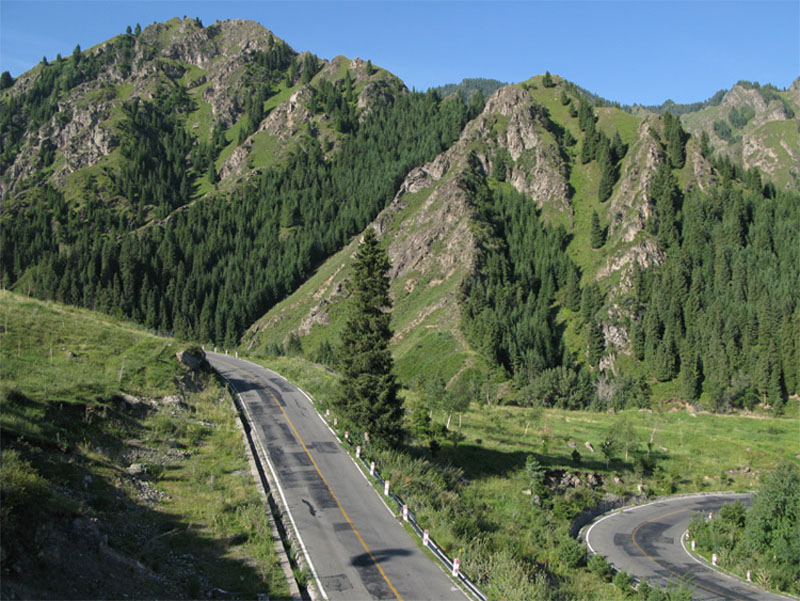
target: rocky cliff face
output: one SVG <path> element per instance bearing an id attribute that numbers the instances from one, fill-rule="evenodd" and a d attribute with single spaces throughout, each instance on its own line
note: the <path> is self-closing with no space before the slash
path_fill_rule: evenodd
<path id="1" fill-rule="evenodd" d="M 198 103 L 209 106 L 212 118 L 227 128 L 238 119 L 242 111 L 239 93 L 243 88 L 246 64 L 256 51 L 266 51 L 273 35 L 257 23 L 239 20 L 222 22 L 203 28 L 193 19 L 174 19 L 166 23 L 156 23 L 145 28 L 135 40 L 129 73 L 119 60 L 114 61 L 94 78 L 60 95 L 58 102 L 58 112 L 38 130 L 26 132 L 18 155 L 7 171 L 0 191 L 5 195 L 40 167 L 38 156 L 44 147 L 55 151 L 56 159 L 48 179 L 57 185 L 64 186 L 68 176 L 76 171 L 96 165 L 116 149 L 118 142 L 115 127 L 120 105 L 131 97 L 152 98 L 159 86 L 181 85 L 190 90 Z M 11 97 L 28 91 L 39 70 L 33 70 L 19 78 L 6 94 Z M 117 52 L 116 38 L 84 52 L 100 56 Z"/>
<path id="2" fill-rule="evenodd" d="M 60 94 L 57 113 L 38 129 L 25 132 L 19 152 L 0 183 L 0 200 L 15 190 L 19 183 L 43 168 L 39 157 L 44 150 L 52 150 L 56 159 L 45 172 L 47 180 L 55 185 L 69 188 L 70 175 L 88 168 L 105 165 L 114 168 L 113 156 L 120 140 L 116 131 L 122 103 L 132 98 L 152 100 L 158 91 L 183 87 L 194 104 L 186 125 L 193 135 L 205 141 L 216 124 L 225 130 L 237 123 L 244 114 L 246 97 L 251 94 L 251 64 L 280 41 L 271 32 L 255 22 L 229 19 L 203 28 L 195 19 L 175 19 L 145 27 L 139 36 L 120 36 L 84 52 L 95 56 L 111 55 L 118 51 L 120 38 L 131 45 L 131 60 L 114 59 L 94 78 Z M 296 56 L 298 71 L 288 97 L 266 114 L 254 133 L 240 145 L 235 141 L 219 167 L 221 180 L 237 180 L 247 176 L 255 166 L 252 152 L 266 145 L 277 148 L 277 156 L 294 147 L 294 140 L 309 123 L 313 135 L 324 129 L 335 149 L 336 142 L 332 127 L 326 127 L 327 115 L 312 115 L 307 106 L 315 92 L 312 86 L 299 84 L 304 56 L 289 49 L 289 56 Z M 355 84 L 358 95 L 357 103 L 362 118 L 376 102 L 407 91 L 400 80 L 384 71 L 370 68 L 364 60 L 339 57 L 330 62 L 320 59 L 320 70 L 316 77 L 336 81 L 345 68 Z M 19 77 L 12 88 L 2 93 L 7 98 L 18 96 L 30 89 L 38 73 L 38 68 Z"/>
<path id="3" fill-rule="evenodd" d="M 771 180 L 781 187 L 797 188 L 800 183 L 800 133 L 798 129 L 798 117 L 800 113 L 800 91 L 797 79 L 788 90 L 780 91 L 768 86 L 762 88 L 747 84 L 738 84 L 726 93 L 718 106 L 711 106 L 683 116 L 681 120 L 688 131 L 698 137 L 703 130 L 709 135 L 715 155 L 725 155 L 749 169 L 756 167 Z M 752 116 L 743 126 L 730 118 L 733 111 L 748 111 Z M 725 128 L 730 128 L 730 134 L 724 136 Z"/>

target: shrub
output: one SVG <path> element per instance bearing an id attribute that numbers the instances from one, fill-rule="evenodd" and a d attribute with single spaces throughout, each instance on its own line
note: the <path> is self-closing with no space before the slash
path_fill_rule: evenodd
<path id="1" fill-rule="evenodd" d="M 605 558 L 599 554 L 595 554 L 590 557 L 587 563 L 587 568 L 593 573 L 606 580 L 609 580 L 613 572 L 612 568 Z"/>
<path id="2" fill-rule="evenodd" d="M 9 534 L 16 530 L 23 531 L 29 526 L 34 529 L 38 511 L 47 505 L 50 497 L 50 491 L 47 483 L 29 463 L 22 458 L 16 449 L 4 449 L 0 455 L 0 524 L 4 533 L 5 542 L 12 538 Z"/>
<path id="3" fill-rule="evenodd" d="M 584 547 L 577 541 L 569 537 L 564 537 L 559 543 L 556 550 L 558 559 L 565 567 L 574 568 L 584 565 L 586 560 L 586 552 Z"/>
<path id="4" fill-rule="evenodd" d="M 627 592 L 631 587 L 633 583 L 633 579 L 627 572 L 623 571 L 618 571 L 614 576 L 612 581 L 614 585 L 622 591 Z"/>

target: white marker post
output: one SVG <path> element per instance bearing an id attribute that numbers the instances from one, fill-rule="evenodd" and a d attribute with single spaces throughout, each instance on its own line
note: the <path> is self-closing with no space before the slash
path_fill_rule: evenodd
<path id="1" fill-rule="evenodd" d="M 338 424 L 338 418 L 334 417 L 333 423 L 335 428 Z"/>
<path id="2" fill-rule="evenodd" d="M 693 540 L 691 542 L 691 549 L 694 553 L 696 546 L 696 542 L 697 541 Z"/>
<path id="3" fill-rule="evenodd" d="M 235 356 L 238 360 L 239 355 L 238 357 L 238 351 L 239 350 L 235 351 Z"/>
<path id="4" fill-rule="evenodd" d="M 356 450 L 356 458 L 360 458 L 361 450 L 361 446 L 359 445 L 357 445 Z"/>
<path id="5" fill-rule="evenodd" d="M 423 533 L 423 546 L 428 547 L 429 541 L 429 530 L 425 529 Z"/>
<path id="6" fill-rule="evenodd" d="M 345 432 L 344 436 L 345 440 L 349 440 L 349 431 L 345 431 Z"/>
<path id="7" fill-rule="evenodd" d="M 326 417 L 329 417 L 330 415 L 330 410 L 328 409 L 326 409 Z"/>
<path id="8" fill-rule="evenodd" d="M 751 570 L 747 570 L 746 577 L 747 582 L 751 583 L 752 582 L 751 575 Z"/>
<path id="9" fill-rule="evenodd" d="M 718 557 L 717 553 L 713 553 L 712 556 L 712 565 L 715 566 L 717 565 Z"/>
<path id="10" fill-rule="evenodd" d="M 370 475 L 373 476 L 374 476 L 375 468 L 375 461 L 372 461 L 370 465 Z"/>
<path id="11" fill-rule="evenodd" d="M 402 508 L 402 512 L 403 520 L 407 522 L 408 520 L 409 522 L 408 511 L 408 505 L 404 504 Z"/>
<path id="12" fill-rule="evenodd" d="M 384 495 L 387 496 L 388 496 L 389 492 L 390 483 L 387 479 L 384 483 Z"/>
<path id="13" fill-rule="evenodd" d="M 713 517 L 713 512 L 709 512 L 708 520 L 709 519 L 710 521 Z"/>
<path id="14" fill-rule="evenodd" d="M 460 559 L 456 557 L 453 561 L 452 576 L 457 578 L 459 576 L 460 564 Z"/>

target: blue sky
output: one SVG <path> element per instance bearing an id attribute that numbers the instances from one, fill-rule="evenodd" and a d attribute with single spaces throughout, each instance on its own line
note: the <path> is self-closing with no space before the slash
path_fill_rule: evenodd
<path id="1" fill-rule="evenodd" d="M 420 90 L 469 77 L 488 77 L 516 83 L 548 69 L 604 97 L 624 103 L 658 104 L 670 98 L 680 103 L 703 100 L 743 79 L 787 87 L 800 75 L 800 0 L 654 1 L 519 1 L 369 2 L 171 1 L 0 0 L 0 71 L 8 70 L 15 76 L 34 66 L 43 56 L 70 55 L 77 42 L 85 49 L 124 31 L 127 25 L 146 25 L 176 16 L 199 17 L 207 25 L 219 19 L 248 18 L 263 24 L 298 51 L 309 50 L 327 60 L 339 54 L 367 59 L 395 73 L 409 86 Z"/>

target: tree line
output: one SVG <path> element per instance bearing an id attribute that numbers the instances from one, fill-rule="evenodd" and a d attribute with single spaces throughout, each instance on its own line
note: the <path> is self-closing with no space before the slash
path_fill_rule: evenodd
<path id="1" fill-rule="evenodd" d="M 280 165 L 267 169 L 228 195 L 215 195 L 174 211 L 188 201 L 200 167 L 180 170 L 201 144 L 186 134 L 181 110 L 162 115 L 156 106 L 142 101 L 130 105 L 119 131 L 123 149 L 120 170 L 111 174 L 117 191 L 129 198 L 130 210 L 118 212 L 112 209 L 91 179 L 85 187 L 86 202 L 79 206 L 67 206 L 59 190 L 46 186 L 32 192 L 26 203 L 18 203 L 0 222 L 0 278 L 5 286 L 14 286 L 40 297 L 80 305 L 128 317 L 157 330 L 232 347 L 244 329 L 303 282 L 314 268 L 366 227 L 390 200 L 410 168 L 432 159 L 455 141 L 475 110 L 456 100 L 443 100 L 434 93 L 406 93 L 377 103 L 363 121 L 352 120 L 352 132 L 343 138 L 339 150 L 327 159 L 317 139 L 309 138 Z M 170 218 L 141 227 L 149 214 L 139 207 Z M 154 169 L 165 177 L 152 177 L 152 157 L 164 160 Z M 336 94 L 349 94 L 341 85 L 335 87 Z"/>

